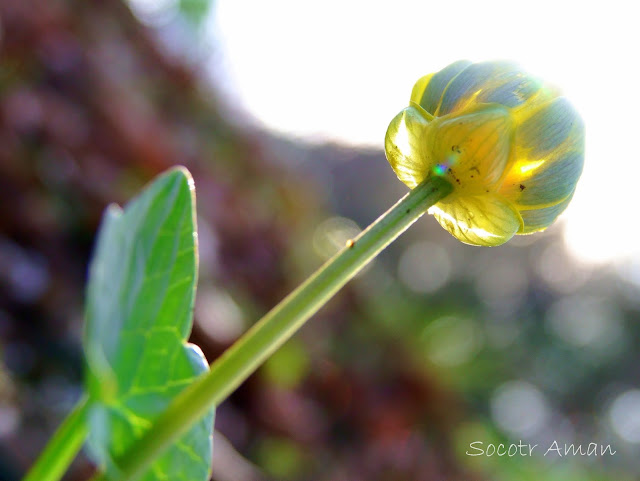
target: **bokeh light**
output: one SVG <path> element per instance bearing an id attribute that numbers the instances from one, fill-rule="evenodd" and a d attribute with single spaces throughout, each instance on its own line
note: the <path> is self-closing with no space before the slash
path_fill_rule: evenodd
<path id="1" fill-rule="evenodd" d="M 422 335 L 425 351 L 429 359 L 435 364 L 446 367 L 457 366 L 472 360 L 482 347 L 484 340 L 478 325 L 470 319 L 454 317 L 445 317 L 435 321 L 426 328 Z"/>
<path id="2" fill-rule="evenodd" d="M 637 444 L 640 443 L 640 390 L 636 389 L 631 389 L 619 395 L 615 399 L 611 405 L 609 413 L 609 418 L 614 431 L 622 438 L 626 441 Z"/>
<path id="3" fill-rule="evenodd" d="M 327 259 L 332 256 L 345 246 L 347 241 L 354 238 L 359 234 L 361 230 L 357 224 L 351 219 L 340 217 L 332 217 L 320 223 L 316 229 L 313 238 L 313 244 L 316 251 L 319 255 Z"/>
<path id="4" fill-rule="evenodd" d="M 451 263 L 449 255 L 445 248 L 437 244 L 426 241 L 411 244 L 403 253 L 398 264 L 398 277 L 408 288 L 417 293 L 434 293 L 448 282 L 451 271 Z"/>
<path id="5" fill-rule="evenodd" d="M 491 414 L 496 423 L 507 433 L 517 438 L 521 437 L 526 438 L 532 436 L 540 431 L 545 427 L 550 415 L 549 405 L 543 393 L 536 386 L 524 381 L 509 381 L 497 388 L 491 399 Z"/>
<path id="6" fill-rule="evenodd" d="M 547 314 L 547 325 L 554 334 L 567 343 L 579 347 L 587 347 L 612 353 L 616 349 L 611 349 L 612 345 L 622 339 L 624 333 L 617 310 L 606 300 L 596 296 L 574 295 L 558 300 L 552 305 Z"/>

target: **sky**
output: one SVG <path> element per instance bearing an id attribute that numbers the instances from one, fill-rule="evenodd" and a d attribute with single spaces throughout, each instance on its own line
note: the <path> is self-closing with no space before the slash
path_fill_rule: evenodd
<path id="1" fill-rule="evenodd" d="M 320 3 L 295 0 L 217 0 L 206 25 L 220 50 L 215 53 L 216 61 L 222 65 L 232 97 L 252 118 L 267 128 L 311 142 L 336 141 L 347 144 L 382 148 L 387 124 L 407 103 L 414 82 L 423 75 L 438 70 L 459 59 L 477 61 L 502 59 L 515 61 L 528 71 L 561 88 L 583 117 L 588 131 L 584 171 L 572 203 L 562 218 L 566 242 L 574 257 L 587 262 L 640 263 L 640 224 L 635 222 L 640 188 L 640 155 L 634 141 L 638 134 L 640 68 L 636 57 L 640 34 L 633 2 L 509 1 L 395 1 L 326 0 Z M 157 0 L 166 4 L 176 0 Z"/>

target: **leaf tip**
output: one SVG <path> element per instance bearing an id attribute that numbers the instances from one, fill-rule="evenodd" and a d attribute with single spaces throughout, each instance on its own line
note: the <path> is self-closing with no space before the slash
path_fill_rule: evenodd
<path id="1" fill-rule="evenodd" d="M 194 191 L 195 187 L 193 178 L 189 170 L 185 166 L 179 165 L 168 170 L 165 174 L 168 178 L 172 178 L 179 182 L 186 182 L 187 185 L 190 191 Z"/>

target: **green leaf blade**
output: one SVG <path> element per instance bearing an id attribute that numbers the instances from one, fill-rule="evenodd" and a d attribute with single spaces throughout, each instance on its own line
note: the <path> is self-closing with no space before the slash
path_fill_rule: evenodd
<path id="1" fill-rule="evenodd" d="M 185 168 L 176 168 L 161 176 L 126 206 L 125 211 L 113 205 L 107 209 L 99 234 L 87 291 L 85 350 L 88 364 L 87 387 L 93 406 L 89 414 L 89 447 L 96 461 L 103 465 L 109 478 L 118 478 L 118 470 L 112 460 L 121 455 L 152 425 L 153 421 L 182 390 L 198 375 L 208 370 L 208 365 L 200 349 L 185 342 L 192 328 L 192 315 L 197 276 L 197 245 L 193 181 Z M 208 478 L 211 467 L 211 449 L 214 410 L 212 410 L 152 465 L 147 474 L 140 479 L 147 481 L 171 479 L 190 481 L 204 481 Z"/>

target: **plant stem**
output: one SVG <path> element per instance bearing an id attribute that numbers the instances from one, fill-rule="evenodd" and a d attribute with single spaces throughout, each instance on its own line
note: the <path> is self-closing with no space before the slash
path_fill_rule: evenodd
<path id="1" fill-rule="evenodd" d="M 219 404 L 245 380 L 277 349 L 286 341 L 342 287 L 386 247 L 426 212 L 428 208 L 451 192 L 451 184 L 438 177 L 428 179 L 410 192 L 324 265 L 314 274 L 269 312 L 213 363 L 209 372 L 204 374 L 183 391 L 145 434 L 119 458 L 114 461 L 120 472 L 119 481 L 134 480 L 143 473 L 153 460 L 186 431 L 212 407 Z"/>
<path id="2" fill-rule="evenodd" d="M 83 397 L 76 405 L 55 433 L 44 450 L 22 481 L 58 481 L 66 471 L 85 441 L 87 434 L 86 412 L 89 404 L 86 397 Z"/>

